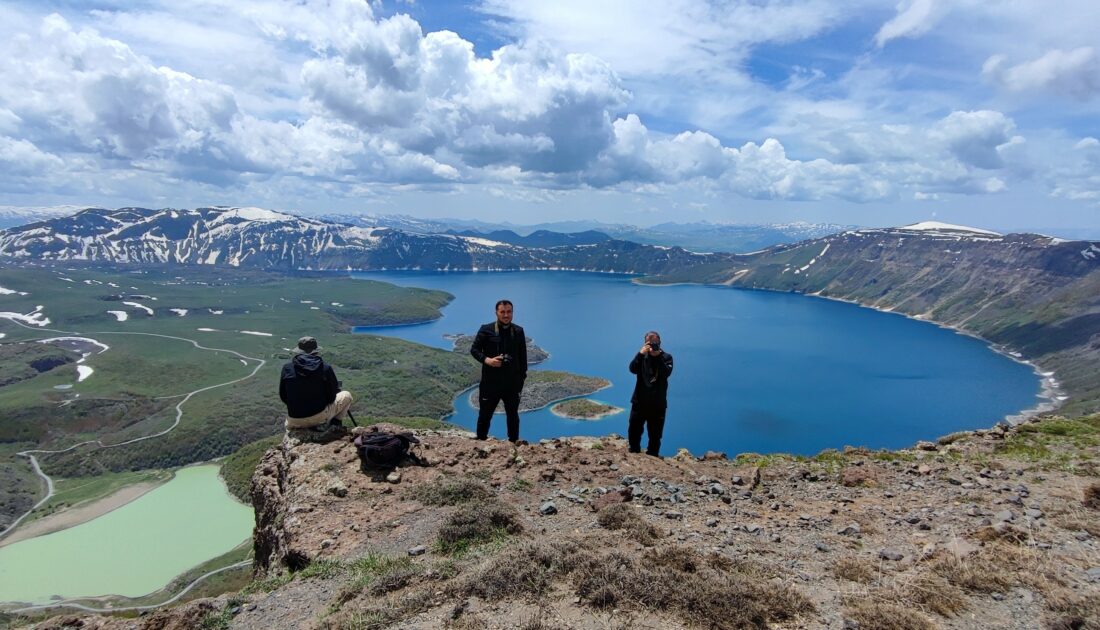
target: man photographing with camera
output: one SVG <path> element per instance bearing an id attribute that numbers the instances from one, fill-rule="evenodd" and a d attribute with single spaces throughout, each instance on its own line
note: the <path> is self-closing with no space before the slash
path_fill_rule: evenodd
<path id="1" fill-rule="evenodd" d="M 498 404 L 503 401 L 506 417 L 508 439 L 513 443 L 519 440 L 519 409 L 520 396 L 527 374 L 527 353 L 525 332 L 523 328 L 513 323 L 513 304 L 507 300 L 500 300 L 495 305 L 496 321 L 480 326 L 469 353 L 482 365 L 481 379 L 479 389 L 479 413 L 476 430 L 477 440 L 487 439 L 492 417 Z"/>
<path id="2" fill-rule="evenodd" d="M 644 337 L 644 344 L 629 365 L 630 372 L 636 375 L 636 383 L 631 401 L 632 405 L 629 419 L 628 432 L 629 452 L 639 453 L 643 430 L 648 432 L 647 455 L 659 456 L 659 452 L 666 414 L 668 379 L 673 370 L 673 356 L 662 349 L 660 335 L 655 331 L 648 331 Z"/>

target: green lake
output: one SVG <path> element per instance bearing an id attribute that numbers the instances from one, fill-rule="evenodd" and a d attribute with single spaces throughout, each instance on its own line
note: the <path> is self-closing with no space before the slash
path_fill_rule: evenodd
<path id="1" fill-rule="evenodd" d="M 0 548 L 0 602 L 48 603 L 52 600 L 105 595 L 142 596 L 164 587 L 176 576 L 206 561 L 228 552 L 250 536 L 254 521 L 253 510 L 237 501 L 228 493 L 215 465 L 202 465 L 177 470 L 173 479 L 126 505 L 81 525 Z"/>

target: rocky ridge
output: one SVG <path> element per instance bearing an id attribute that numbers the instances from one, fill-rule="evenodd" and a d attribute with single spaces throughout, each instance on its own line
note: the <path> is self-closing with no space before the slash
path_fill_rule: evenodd
<path id="1" fill-rule="evenodd" d="M 421 431 L 418 452 L 426 464 L 364 474 L 347 435 L 294 434 L 264 456 L 251 483 L 257 522 L 254 540 L 256 582 L 240 593 L 196 601 L 142 618 L 58 617 L 39 627 L 144 628 L 222 627 L 229 628 L 691 628 L 1096 628 L 1100 611 L 1100 472 L 1095 463 L 1100 441 L 1100 415 L 1073 420 L 1048 415 L 1020 425 L 951 435 L 901 451 L 831 450 L 810 458 L 707 453 L 698 459 L 685 452 L 664 459 L 628 454 L 622 438 L 573 438 L 518 445 L 475 441 L 461 431 Z"/>

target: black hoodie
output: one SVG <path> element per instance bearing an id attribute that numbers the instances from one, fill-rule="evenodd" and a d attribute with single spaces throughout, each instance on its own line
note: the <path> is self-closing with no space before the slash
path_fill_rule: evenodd
<path id="1" fill-rule="evenodd" d="M 280 399 L 287 405 L 287 415 L 292 418 L 308 418 L 322 411 L 335 400 L 339 387 L 333 368 L 327 364 L 317 355 L 301 353 L 294 356 L 291 361 L 284 365 L 281 373 L 279 389 Z"/>

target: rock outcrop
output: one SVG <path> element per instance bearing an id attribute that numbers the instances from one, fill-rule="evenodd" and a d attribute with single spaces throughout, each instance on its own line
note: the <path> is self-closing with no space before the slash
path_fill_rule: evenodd
<path id="1" fill-rule="evenodd" d="M 462 431 L 419 431 L 421 464 L 364 473 L 347 433 L 292 435 L 264 456 L 251 483 L 257 516 L 255 582 L 241 593 L 193 602 L 140 619 L 68 616 L 48 621 L 41 627 L 166 628 L 189 622 L 229 628 L 606 628 L 768 628 L 1091 628 L 1100 616 L 1100 569 L 1097 565 L 1100 415 L 1081 418 L 1044 417 L 1016 427 L 962 433 L 900 451 L 830 450 L 811 458 L 710 453 L 698 458 L 684 451 L 663 459 L 629 453 L 621 437 L 573 438 L 517 445 L 496 441 L 478 442 Z"/>

